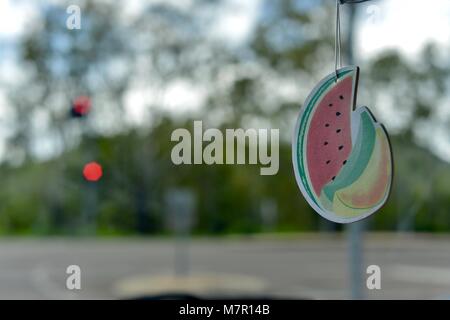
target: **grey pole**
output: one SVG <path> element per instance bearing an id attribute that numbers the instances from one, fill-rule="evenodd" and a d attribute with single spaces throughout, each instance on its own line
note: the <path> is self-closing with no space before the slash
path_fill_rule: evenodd
<path id="1" fill-rule="evenodd" d="M 365 271 L 364 268 L 364 232 L 366 228 L 366 220 L 361 220 L 363 221 L 356 222 L 349 225 L 347 230 L 348 236 L 349 256 L 350 288 L 351 290 L 350 295 L 352 299 L 365 299 L 364 280 Z M 347 58 L 350 65 L 354 64 L 354 34 L 355 26 L 356 8 L 355 4 L 369 1 L 371 0 L 339 0 L 342 4 L 346 3 L 349 9 L 348 16 L 348 27 L 347 50 Z"/>
<path id="2" fill-rule="evenodd" d="M 365 228 L 365 220 L 356 222 L 350 224 L 347 229 L 349 254 L 350 290 L 351 289 L 350 295 L 351 299 L 364 299 L 363 274 L 364 276 L 363 259 L 364 261 L 363 252 L 363 232 Z M 354 38 L 355 20 L 356 10 L 355 5 L 349 4 L 344 7 L 348 7 L 348 15 L 347 60 L 350 66 L 354 64 Z"/>
<path id="3" fill-rule="evenodd" d="M 188 276 L 189 272 L 189 243 L 191 230 L 194 223 L 195 200 L 193 192 L 188 189 L 169 189 L 166 195 L 166 202 L 168 209 L 169 225 L 175 232 L 174 268 L 175 276 Z"/>

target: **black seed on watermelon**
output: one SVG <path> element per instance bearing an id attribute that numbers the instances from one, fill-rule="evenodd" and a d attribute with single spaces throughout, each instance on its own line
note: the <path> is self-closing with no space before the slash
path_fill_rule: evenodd
<path id="1" fill-rule="evenodd" d="M 349 157 L 352 149 L 351 132 L 347 128 L 351 128 L 351 113 L 353 105 L 350 100 L 353 90 L 353 83 L 354 77 L 350 76 L 344 78 L 325 94 L 321 101 L 317 103 L 313 110 L 308 128 L 306 142 L 306 166 L 310 176 L 310 183 L 316 196 L 319 197 L 323 188 L 326 184 L 330 183 L 333 176 L 337 177 L 342 167 L 342 162 Z M 338 146 L 346 146 L 342 150 L 338 150 Z M 342 130 L 338 135 L 336 132 L 337 128 Z M 341 95 L 345 98 L 343 100 L 339 99 Z M 338 111 L 340 116 L 335 116 Z M 332 108 L 328 107 L 332 103 Z M 329 164 L 326 163 L 330 160 Z"/>
<path id="2" fill-rule="evenodd" d="M 340 133 L 341 131 L 341 129 L 337 129 L 336 132 L 336 133 Z"/>
<path id="3" fill-rule="evenodd" d="M 343 100 L 344 99 L 343 95 L 340 95 L 340 99 Z"/>
<path id="4" fill-rule="evenodd" d="M 329 144 L 328 143 L 326 140 L 324 143 L 325 146 Z"/>
<path id="5" fill-rule="evenodd" d="M 325 162 L 327 163 L 325 164 L 328 164 L 332 161 L 329 160 Z"/>
<path id="6" fill-rule="evenodd" d="M 327 106 L 332 107 L 334 105 L 331 103 Z"/>
<path id="7" fill-rule="evenodd" d="M 340 112 L 336 112 L 336 116 L 340 116 L 342 114 Z"/>
<path id="8" fill-rule="evenodd" d="M 331 180 L 335 181 L 333 180 L 335 180 L 335 176 L 333 176 Z"/>
<path id="9" fill-rule="evenodd" d="M 338 150 L 339 149 L 340 150 L 342 150 L 344 146 L 343 145 L 339 146 Z"/>
<path id="10" fill-rule="evenodd" d="M 344 166 L 347 162 L 347 160 L 344 160 L 343 163 Z"/>

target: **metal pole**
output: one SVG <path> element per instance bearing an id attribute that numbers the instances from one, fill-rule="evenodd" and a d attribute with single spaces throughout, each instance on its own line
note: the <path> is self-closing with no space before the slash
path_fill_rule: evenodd
<path id="1" fill-rule="evenodd" d="M 175 276 L 187 276 L 189 273 L 189 243 L 191 231 L 194 223 L 195 200 L 193 192 L 187 189 L 170 189 L 166 194 L 166 203 L 168 210 L 169 225 L 175 233 L 174 267 Z"/>
<path id="2" fill-rule="evenodd" d="M 175 267 L 175 276 L 188 276 L 189 272 L 189 242 L 190 238 L 188 232 L 184 232 L 176 235 L 176 240 L 174 261 Z"/>
<path id="3" fill-rule="evenodd" d="M 350 295 L 351 299 L 364 299 L 363 280 L 364 269 L 363 266 L 363 234 L 365 227 L 365 220 L 357 222 L 351 223 L 348 227 L 347 231 L 348 235 L 349 259 L 350 285 L 351 290 Z M 347 60 L 350 65 L 354 64 L 354 38 L 355 20 L 356 10 L 355 6 L 350 4 L 348 6 L 348 26 L 347 49 Z"/>

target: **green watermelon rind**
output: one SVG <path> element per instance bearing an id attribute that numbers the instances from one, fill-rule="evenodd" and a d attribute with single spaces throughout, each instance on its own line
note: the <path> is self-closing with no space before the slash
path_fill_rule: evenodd
<path id="1" fill-rule="evenodd" d="M 309 122 L 311 119 L 310 115 L 314 108 L 318 100 L 331 88 L 331 84 L 335 82 L 335 78 L 332 77 L 326 81 L 318 88 L 316 92 L 311 98 L 306 106 L 300 123 L 298 135 L 297 146 L 297 152 L 296 157 L 302 183 L 306 191 L 310 197 L 319 208 L 323 206 L 315 199 L 317 198 L 312 191 L 308 182 L 306 179 L 305 168 L 302 157 L 300 157 L 299 150 L 304 153 L 304 144 L 305 140 L 304 137 L 307 126 L 305 122 Z M 338 72 L 338 79 L 350 73 L 354 72 L 354 69 Z"/>

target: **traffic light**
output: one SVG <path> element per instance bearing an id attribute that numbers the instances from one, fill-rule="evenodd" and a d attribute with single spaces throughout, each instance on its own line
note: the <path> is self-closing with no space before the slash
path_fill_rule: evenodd
<path id="1" fill-rule="evenodd" d="M 102 167 L 99 163 L 95 162 L 90 162 L 84 166 L 83 173 L 84 178 L 88 181 L 94 182 L 99 181 L 103 174 L 103 170 Z"/>
<path id="2" fill-rule="evenodd" d="M 71 110 L 71 116 L 75 118 L 81 118 L 87 115 L 90 111 L 92 103 L 90 98 L 86 96 L 79 96 L 73 100 Z"/>

